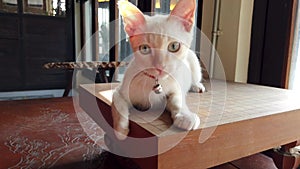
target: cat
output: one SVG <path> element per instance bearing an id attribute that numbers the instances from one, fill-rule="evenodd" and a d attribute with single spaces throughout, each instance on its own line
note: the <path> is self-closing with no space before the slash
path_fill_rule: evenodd
<path id="1" fill-rule="evenodd" d="M 115 90 L 113 94 L 112 107 L 113 125 L 116 137 L 121 140 L 126 139 L 129 132 L 129 119 L 130 109 L 135 108 L 143 111 L 161 104 L 166 99 L 166 108 L 170 113 L 173 120 L 173 125 L 179 128 L 186 130 L 196 129 L 200 124 L 200 119 L 196 114 L 190 111 L 185 102 L 186 93 L 191 89 L 196 92 L 205 91 L 205 86 L 201 83 L 202 77 L 202 73 L 198 58 L 190 48 L 191 43 L 193 39 L 193 27 L 195 18 L 196 0 L 180 0 L 176 5 L 169 15 L 158 15 L 152 16 L 144 15 L 136 6 L 125 0 L 120 0 L 118 3 L 119 10 L 123 20 L 125 30 L 129 38 L 134 57 L 130 62 L 121 83 Z M 154 97 L 150 104 L 149 96 Z"/>

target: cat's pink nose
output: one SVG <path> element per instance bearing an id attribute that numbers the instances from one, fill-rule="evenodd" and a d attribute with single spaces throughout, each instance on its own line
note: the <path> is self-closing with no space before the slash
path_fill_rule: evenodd
<path id="1" fill-rule="evenodd" d="M 161 69 L 156 68 L 157 72 L 158 70 L 159 75 L 161 75 L 162 71 Z"/>
<path id="2" fill-rule="evenodd" d="M 155 65 L 155 67 L 157 70 L 161 70 L 161 71 L 165 69 L 165 66 L 163 65 Z"/>
<path id="3" fill-rule="evenodd" d="M 158 74 L 162 74 L 162 73 L 165 68 L 165 66 L 156 66 L 156 70 L 160 73 Z"/>

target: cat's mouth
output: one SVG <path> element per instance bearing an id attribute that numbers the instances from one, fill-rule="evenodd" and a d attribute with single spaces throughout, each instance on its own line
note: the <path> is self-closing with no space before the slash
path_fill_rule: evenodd
<path id="1" fill-rule="evenodd" d="M 167 70 L 161 69 L 156 68 L 157 76 L 158 79 L 162 79 L 167 78 L 170 74 L 170 72 L 165 71 Z"/>
<path id="2" fill-rule="evenodd" d="M 148 75 L 152 77 L 150 78 L 157 79 L 163 79 L 169 75 L 170 74 L 163 69 L 156 68 L 152 68 L 152 69 L 145 70 L 144 72 L 147 72 Z"/>
<path id="3" fill-rule="evenodd" d="M 168 76 L 169 73 L 164 70 L 165 69 L 155 68 L 154 73 L 154 75 L 157 77 L 155 78 L 162 79 Z"/>

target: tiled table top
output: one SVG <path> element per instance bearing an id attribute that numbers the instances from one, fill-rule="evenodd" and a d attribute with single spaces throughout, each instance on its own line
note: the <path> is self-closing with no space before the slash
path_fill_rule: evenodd
<path id="1" fill-rule="evenodd" d="M 251 119 L 274 114 L 292 111 L 295 110 L 300 109 L 300 94 L 292 91 L 262 86 L 247 84 L 225 82 L 223 81 L 210 81 L 204 84 L 207 88 L 207 92 L 201 93 L 188 93 L 187 98 L 188 107 L 189 107 L 191 111 L 197 113 L 201 120 L 200 128 L 206 128 L 239 121 Z M 176 128 L 168 129 L 172 124 L 172 120 L 167 112 L 158 118 L 153 118 L 151 114 L 132 113 L 131 119 L 153 134 L 158 136 L 178 132 Z M 109 105 L 112 103 L 112 90 L 119 84 L 89 84 L 81 86 Z M 149 124 L 149 118 L 154 119 Z M 167 133 L 163 132 L 169 129 Z"/>

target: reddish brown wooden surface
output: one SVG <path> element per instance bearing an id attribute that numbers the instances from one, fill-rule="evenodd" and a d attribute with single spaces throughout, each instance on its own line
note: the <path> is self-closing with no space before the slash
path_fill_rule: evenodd
<path id="1" fill-rule="evenodd" d="M 96 162 L 92 163 L 91 160 L 99 155 L 103 150 L 100 145 L 95 144 L 93 140 L 89 138 L 79 122 L 78 117 L 81 116 L 81 122 L 88 124 L 92 128 L 93 123 L 83 111 L 75 113 L 74 106 L 72 98 L 55 98 L 51 99 L 26 100 L 22 101 L 0 101 L 0 151 L 0 169 L 13 168 L 70 168 L 74 169 L 91 168 L 99 166 Z M 94 127 L 94 131 L 99 137 L 99 143 L 105 141 L 100 139 L 103 133 Z"/>

